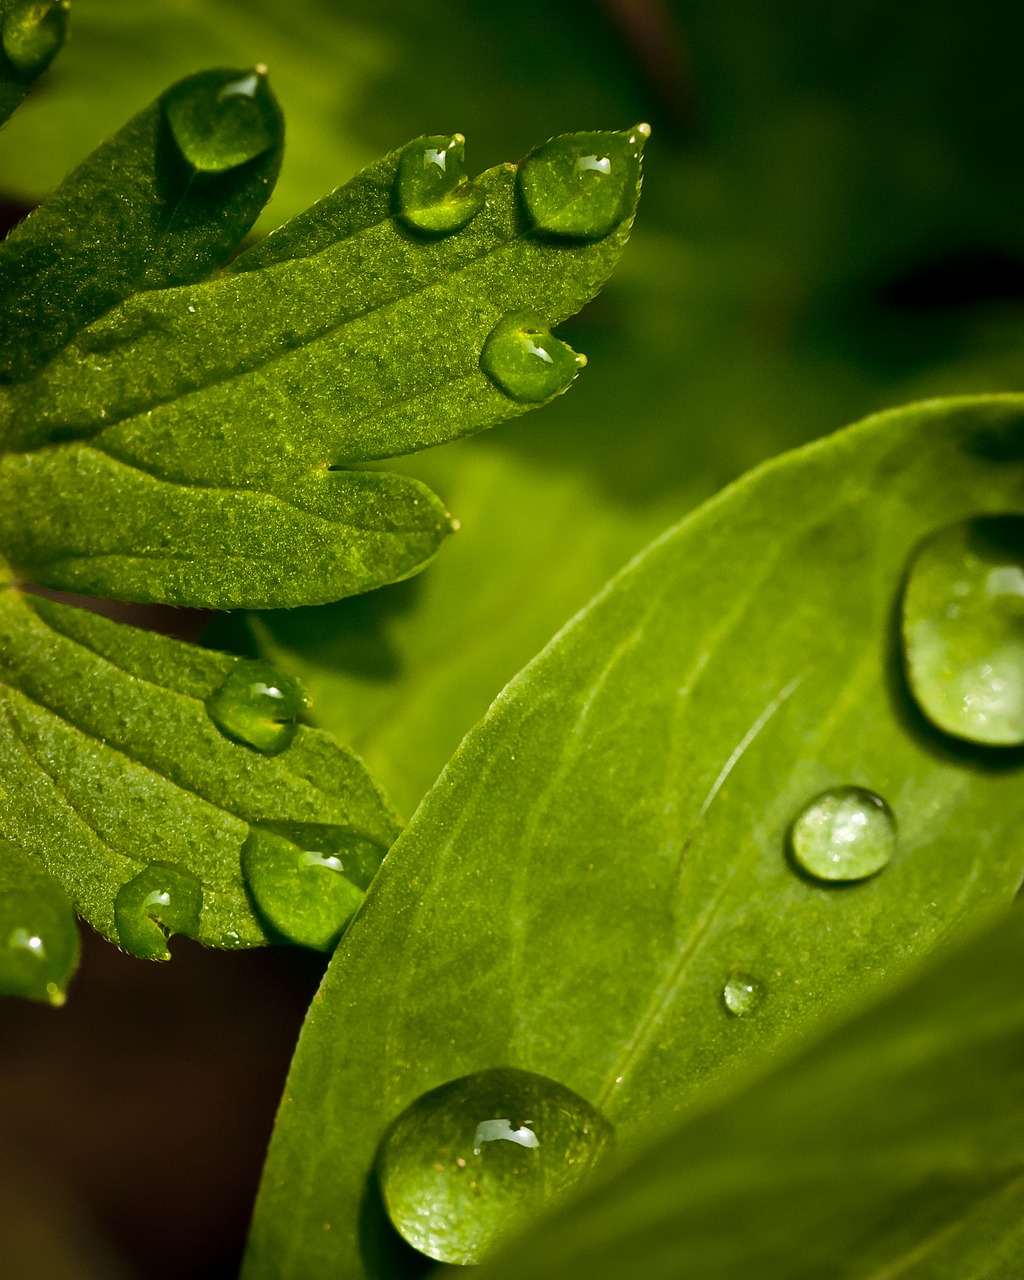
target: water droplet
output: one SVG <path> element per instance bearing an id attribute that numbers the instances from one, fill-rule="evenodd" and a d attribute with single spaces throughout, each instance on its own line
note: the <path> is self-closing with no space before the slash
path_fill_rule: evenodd
<path id="1" fill-rule="evenodd" d="M 465 138 L 460 134 L 449 136 L 432 136 L 415 140 L 404 148 L 399 159 L 395 183 L 394 197 L 397 216 L 411 229 L 433 235 L 446 235 L 462 229 L 483 208 L 483 196 L 467 181 L 464 163 Z"/>
<path id="2" fill-rule="evenodd" d="M 248 72 L 218 71 L 204 72 L 181 81 L 163 95 L 165 118 L 181 154 L 195 170 L 207 173 L 221 173 L 245 163 L 264 153 L 280 140 L 283 130 L 281 113 L 267 83 L 264 66 Z"/>
<path id="3" fill-rule="evenodd" d="M 74 913 L 61 887 L 47 877 L 22 890 L 7 891 L 0 895 L 0 993 L 60 1005 L 64 1003 L 66 986 L 78 963 L 80 941 Z"/>
<path id="4" fill-rule="evenodd" d="M 563 135 L 537 147 L 524 161 L 519 172 L 519 188 L 526 211 L 536 230 L 553 237 L 594 242 L 608 235 L 632 213 L 640 190 L 640 155 L 651 129 L 643 123 L 629 132 L 594 132 Z"/>
<path id="5" fill-rule="evenodd" d="M 368 839 L 339 827 L 317 826 L 313 824 L 275 824 L 276 829 L 252 828 L 241 852 L 241 870 L 257 907 L 268 923 L 286 938 L 300 945 L 323 951 L 333 950 L 344 928 L 364 898 L 364 892 L 385 851 Z"/>
<path id="6" fill-rule="evenodd" d="M 1024 517 L 1013 515 L 979 517 L 938 531 L 921 544 L 912 560 L 902 599 L 902 630 L 906 669 L 910 688 L 921 710 L 938 728 L 955 737 L 992 746 L 1024 745 Z"/>
<path id="7" fill-rule="evenodd" d="M 391 1220 L 402 1236 L 423 1254 L 445 1263 L 477 1264 L 496 1243 L 552 1206 L 584 1178 L 613 1144 L 613 1127 L 586 1100 L 550 1078 L 510 1068 L 499 1068 L 456 1079 L 419 1097 L 390 1126 L 379 1151 L 377 1166 L 382 1194 Z"/>
<path id="8" fill-rule="evenodd" d="M 174 933 L 194 935 L 199 926 L 203 895 L 199 882 L 190 874 L 160 863 L 153 863 L 121 887 L 115 899 L 114 912 L 116 933 L 122 947 L 140 957 L 157 960 L 170 960 L 167 938 Z"/>
<path id="9" fill-rule="evenodd" d="M 22 75 L 34 77 L 45 71 L 61 48 L 66 36 L 70 6 L 67 0 L 24 0 L 10 11 L 4 20 L 0 37 L 5 55 L 16 71 Z"/>
<path id="10" fill-rule="evenodd" d="M 746 1017 L 756 1012 L 763 1000 L 765 993 L 764 987 L 758 980 L 747 973 L 736 970 L 729 975 L 722 992 L 722 1000 L 727 1011 L 737 1017 Z"/>
<path id="11" fill-rule="evenodd" d="M 229 737 L 252 747 L 266 755 L 276 755 L 286 749 L 297 732 L 296 718 L 309 705 L 299 680 L 281 672 L 270 663 L 260 660 L 238 660 L 224 681 L 205 701 L 207 712 L 219 729 Z"/>
<path id="12" fill-rule="evenodd" d="M 799 866 L 815 878 L 828 881 L 857 881 L 875 874 L 891 860 L 896 848 L 896 830 L 894 816 L 885 801 L 875 793 L 862 787 L 846 786 L 827 790 L 816 797 L 797 816 L 790 830 L 791 851 Z"/>
<path id="13" fill-rule="evenodd" d="M 492 329 L 485 342 L 480 357 L 480 368 L 510 398 L 523 403 L 538 403 L 565 391 L 586 363 L 586 357 L 575 353 L 568 345 L 553 337 L 544 321 L 531 312 L 521 312 L 506 316 Z"/>

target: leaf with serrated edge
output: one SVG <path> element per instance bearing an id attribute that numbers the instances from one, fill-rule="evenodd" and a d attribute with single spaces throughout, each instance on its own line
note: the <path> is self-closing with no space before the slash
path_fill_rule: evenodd
<path id="1" fill-rule="evenodd" d="M 1019 1067 L 1024 1039 L 1024 913 L 1020 911 L 942 960 L 901 991 L 838 1030 L 796 1060 L 684 1125 L 548 1225 L 519 1241 L 480 1277 L 541 1280 L 671 1280 L 684 1276 L 732 1280 L 796 1280 L 841 1274 L 844 1280 L 1011 1280 L 1019 1275 L 1024 1243 L 1024 1085 Z"/>
<path id="2" fill-rule="evenodd" d="M 7 389 L 0 403 L 0 439 L 11 452 L 0 463 L 0 546 L 24 574 L 48 586 L 131 599 L 226 607 L 318 604 L 408 575 L 426 561 L 449 530 L 443 508 L 424 485 L 392 474 L 352 470 L 354 466 L 467 435 L 531 407 L 508 398 L 480 368 L 480 352 L 493 326 L 509 312 L 530 311 L 557 325 L 598 291 L 626 243 L 638 192 L 633 189 L 624 222 L 597 244 L 547 241 L 533 235 L 517 200 L 515 166 L 500 166 L 477 179 L 485 207 L 460 233 L 442 238 L 412 235 L 392 218 L 396 151 L 237 260 L 231 272 L 205 284 L 136 295 L 85 330 L 32 379 Z"/>
<path id="3" fill-rule="evenodd" d="M 386 849 L 398 832 L 391 808 L 358 761 L 328 734 L 301 726 L 287 749 L 272 757 L 225 737 L 208 715 L 204 703 L 237 664 L 237 660 L 8 587 L 0 590 L 0 766 L 5 788 L 0 833 L 32 855 L 62 884 L 76 910 L 105 936 L 117 942 L 113 905 L 119 888 L 152 862 L 170 865 L 197 878 L 203 890 L 203 907 L 196 939 L 212 945 L 253 946 L 266 941 L 263 926 L 253 913 L 239 869 L 239 852 L 252 823 L 283 822 L 345 827 Z"/>
<path id="4" fill-rule="evenodd" d="M 60 185 L 0 243 L 0 300 L 5 322 L 0 342 L 0 383 L 23 380 L 53 357 L 75 334 L 133 293 L 199 281 L 223 263 L 255 221 L 271 193 L 282 160 L 284 125 L 280 110 L 263 77 L 258 90 L 274 125 L 273 143 L 251 161 L 218 174 L 197 175 L 179 151 L 165 118 L 164 101 L 203 75 L 181 81 L 137 115 L 66 176 Z M 89 350 L 118 339 L 120 330 L 99 324 L 85 349 Z M 108 411 L 102 402 L 94 406 L 99 414 Z M 242 70 L 224 75 L 247 76 Z"/>
<path id="5" fill-rule="evenodd" d="M 606 588 L 506 690 L 461 747 L 401 838 L 341 946 L 304 1030 L 283 1103 L 254 1224 L 247 1279 L 374 1274 L 374 1214 L 359 1215 L 378 1143 L 386 1126 L 421 1092 L 475 1070 L 508 1064 L 553 1077 L 604 1110 L 624 1141 L 809 1029 L 821 1016 L 866 993 L 940 938 L 1008 900 L 1020 879 L 1022 797 L 1014 755 L 990 757 L 943 740 L 916 715 L 900 682 L 892 618 L 909 554 L 933 528 L 982 511 L 1024 510 L 1024 398 L 1007 396 L 923 404 L 877 417 L 754 471 L 656 542 Z M 795 875 L 785 855 L 786 827 L 805 802 L 827 786 L 851 783 L 873 788 L 891 804 L 901 831 L 898 856 L 878 877 L 847 889 L 810 883 Z M 722 1006 L 722 987 L 734 967 L 761 977 L 771 992 L 756 1018 L 730 1018 Z"/>

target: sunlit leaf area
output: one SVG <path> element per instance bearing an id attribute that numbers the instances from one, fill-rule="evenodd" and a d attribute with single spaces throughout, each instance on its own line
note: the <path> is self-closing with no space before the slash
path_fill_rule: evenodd
<path id="1" fill-rule="evenodd" d="M 1024 95 L 1024 25 L 1014 3 L 580 0 L 522 8 L 451 0 L 0 0 L 0 1276 L 5 1280 L 403 1280 L 475 1270 L 495 1280 L 1012 1280 L 1024 1275 L 1024 948 L 1018 894 L 1024 875 Z"/>

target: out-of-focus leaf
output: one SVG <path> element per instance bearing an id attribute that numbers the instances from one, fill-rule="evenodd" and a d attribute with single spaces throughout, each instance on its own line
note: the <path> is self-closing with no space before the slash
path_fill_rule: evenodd
<path id="1" fill-rule="evenodd" d="M 39 77 L 46 71 L 63 46 L 67 31 L 70 0 L 0 0 L 0 124 L 7 120 Z"/>
<path id="2" fill-rule="evenodd" d="M 423 1092 L 476 1071 L 507 1065 L 550 1076 L 604 1111 L 625 1141 L 806 1033 L 825 1015 L 861 999 L 937 941 L 1010 900 L 1024 863 L 1019 753 L 987 754 L 940 737 L 915 709 L 902 682 L 893 619 L 909 556 L 932 529 L 983 512 L 1024 511 L 1024 399 L 994 397 L 918 405 L 870 420 L 753 472 L 650 546 L 516 678 L 459 749 L 395 847 L 338 952 L 305 1028 L 285 1094 L 254 1225 L 249 1279 L 387 1274 L 369 1181 L 381 1136 L 399 1113 Z M 898 828 L 898 853 L 882 874 L 854 885 L 824 884 L 798 874 L 787 856 L 787 831 L 798 812 L 826 787 L 868 787 L 891 806 Z M 750 975 L 766 993 L 755 1016 L 733 1017 L 722 996 L 735 971 Z"/>

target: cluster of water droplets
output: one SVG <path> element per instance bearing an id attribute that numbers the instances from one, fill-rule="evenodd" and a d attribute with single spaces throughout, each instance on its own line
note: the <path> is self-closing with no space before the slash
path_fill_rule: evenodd
<path id="1" fill-rule="evenodd" d="M 70 6 L 69 0 L 23 0 L 8 12 L 0 29 L 0 43 L 7 61 L 19 76 L 33 78 L 45 71 L 62 47 L 67 33 Z"/>
<path id="2" fill-rule="evenodd" d="M 399 1233 L 422 1254 L 445 1263 L 476 1264 L 497 1244 L 575 1188 L 613 1148 L 613 1127 L 587 1100 L 553 1079 L 513 1068 L 498 1068 L 455 1079 L 420 1096 L 398 1116 L 386 1133 L 378 1153 L 377 1174 L 388 1215 Z"/>
<path id="3" fill-rule="evenodd" d="M 639 187 L 641 149 L 650 133 L 649 125 L 640 125 L 626 133 L 580 133 L 557 138 L 532 151 L 517 172 L 517 199 L 532 234 L 565 244 L 594 242 L 608 236 L 632 214 Z M 408 230 L 435 240 L 467 227 L 484 207 L 484 197 L 468 179 L 465 168 L 465 138 L 460 134 L 425 137 L 410 143 L 399 156 L 393 188 L 394 215 Z M 518 403 L 537 404 L 565 391 L 587 361 L 553 336 L 546 319 L 526 311 L 503 315 L 494 324 L 481 350 L 480 369 L 502 393 Z"/>

